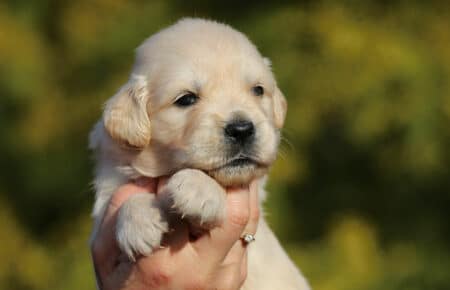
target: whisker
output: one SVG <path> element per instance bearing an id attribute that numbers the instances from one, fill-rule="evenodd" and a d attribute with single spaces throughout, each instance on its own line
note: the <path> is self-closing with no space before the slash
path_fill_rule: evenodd
<path id="1" fill-rule="evenodd" d="M 281 159 L 286 160 L 287 158 L 287 153 L 282 150 L 280 149 L 282 148 L 280 148 L 277 153 L 277 157 L 278 155 Z"/>
<path id="2" fill-rule="evenodd" d="M 291 141 L 285 137 L 283 136 L 281 136 L 281 143 L 282 145 L 286 145 L 290 150 L 295 151 L 295 147 Z"/>

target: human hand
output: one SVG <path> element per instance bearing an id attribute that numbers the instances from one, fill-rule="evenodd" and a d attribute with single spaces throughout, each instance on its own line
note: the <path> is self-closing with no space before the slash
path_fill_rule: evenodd
<path id="1" fill-rule="evenodd" d="M 128 261 L 120 251 L 117 245 L 115 235 L 115 226 L 118 209 L 133 194 L 144 192 L 155 192 L 160 193 L 167 180 L 142 179 L 137 182 L 127 184 L 119 188 L 110 201 L 103 220 L 91 248 L 98 286 L 103 290 L 172 289 L 176 290 L 189 289 L 239 289 L 245 280 L 247 273 L 247 255 L 246 246 L 240 239 L 243 233 L 255 234 L 259 218 L 259 208 L 257 188 L 257 182 L 253 181 L 248 188 L 227 188 L 226 203 L 226 218 L 222 224 L 214 228 L 196 239 L 192 239 L 187 223 L 177 223 L 175 228 L 167 237 L 164 242 L 164 247 L 154 252 L 150 256 L 138 258 L 135 263 Z"/>

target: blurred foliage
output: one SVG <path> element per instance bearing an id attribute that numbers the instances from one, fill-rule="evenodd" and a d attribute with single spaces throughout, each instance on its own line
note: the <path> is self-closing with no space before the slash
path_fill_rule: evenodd
<path id="1" fill-rule="evenodd" d="M 197 16 L 211 18 L 226 22 L 247 34 L 271 60 L 280 85 L 289 101 L 289 112 L 279 159 L 273 169 L 269 186 L 271 194 L 266 204 L 269 221 L 316 290 L 357 289 L 450 289 L 450 83 L 450 6 L 448 1 L 264 1 L 163 1 L 87 0 L 69 1 L 47 0 L 3 0 L 0 4 L 0 172 L 0 289 L 95 289 L 87 243 L 91 222 L 88 214 L 94 198 L 90 186 L 92 164 L 86 141 L 89 130 L 99 116 L 102 104 L 126 79 L 133 61 L 133 51 L 146 37 L 183 16 Z"/>

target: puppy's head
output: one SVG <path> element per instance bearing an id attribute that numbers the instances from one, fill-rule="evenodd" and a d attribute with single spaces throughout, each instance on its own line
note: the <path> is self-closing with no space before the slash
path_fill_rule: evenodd
<path id="1" fill-rule="evenodd" d="M 128 161 L 132 168 L 141 174 L 154 177 L 172 173 L 182 168 L 195 168 L 205 171 L 223 185 L 247 184 L 252 178 L 263 175 L 276 157 L 280 129 L 284 121 L 286 110 L 286 102 L 275 81 L 270 69 L 270 65 L 244 35 L 225 25 L 210 21 L 185 19 L 151 37 L 138 48 L 136 62 L 130 80 L 107 102 L 103 117 L 104 128 L 115 143 L 121 144 L 126 156 L 133 156 Z"/>

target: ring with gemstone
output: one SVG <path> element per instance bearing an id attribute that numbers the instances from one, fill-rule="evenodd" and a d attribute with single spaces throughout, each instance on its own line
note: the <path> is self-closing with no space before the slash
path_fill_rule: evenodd
<path id="1" fill-rule="evenodd" d="M 246 244 L 248 244 L 255 241 L 255 239 L 254 235 L 246 233 L 241 236 L 241 240 Z"/>

